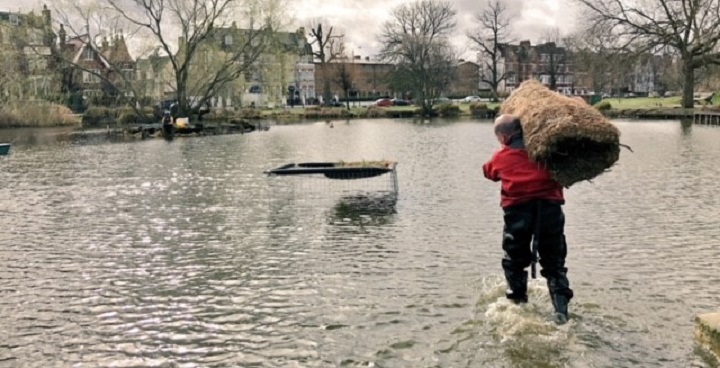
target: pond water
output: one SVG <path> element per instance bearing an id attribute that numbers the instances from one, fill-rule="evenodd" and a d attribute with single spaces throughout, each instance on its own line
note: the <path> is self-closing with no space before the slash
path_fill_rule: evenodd
<path id="1" fill-rule="evenodd" d="M 483 180 L 481 166 L 497 147 L 489 123 L 464 121 L 423 123 L 399 120 L 357 120 L 329 125 L 323 122 L 273 127 L 253 134 L 123 142 L 70 138 L 61 130 L 0 131 L 0 141 L 13 140 L 12 154 L 0 159 L 0 367 L 98 366 L 221 367 L 717 367 L 693 342 L 693 316 L 720 308 L 719 237 L 720 128 L 665 122 L 616 122 L 633 153 L 623 149 L 618 166 L 590 183 L 579 183 L 566 192 L 569 277 L 577 295 L 571 306 L 571 323 L 558 327 L 551 322 L 551 308 L 542 279 L 533 281 L 528 306 L 512 306 L 503 299 L 500 239 L 502 226 L 498 184 Z M 398 198 L 389 204 L 371 196 L 360 204 L 347 200 L 348 181 L 265 176 L 262 171 L 290 162 L 397 159 Z"/>

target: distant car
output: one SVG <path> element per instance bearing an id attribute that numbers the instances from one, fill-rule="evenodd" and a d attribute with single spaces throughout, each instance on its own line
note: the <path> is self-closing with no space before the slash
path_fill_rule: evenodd
<path id="1" fill-rule="evenodd" d="M 394 106 L 407 106 L 411 105 L 411 102 L 407 100 L 395 98 L 391 99 L 393 107 Z"/>
<path id="2" fill-rule="evenodd" d="M 453 103 L 453 101 L 446 97 L 440 97 L 436 99 L 435 98 L 434 104 L 437 105 L 448 105 Z"/>
<path id="3" fill-rule="evenodd" d="M 344 107 L 345 105 L 343 102 L 335 100 L 330 100 L 332 101 L 325 102 L 323 105 L 323 106 L 330 107 Z"/>
<path id="4" fill-rule="evenodd" d="M 379 99 L 374 102 L 373 105 L 379 107 L 388 107 L 393 105 L 393 101 L 391 99 L 383 98 L 381 99 Z"/>
<path id="5" fill-rule="evenodd" d="M 472 103 L 481 101 L 481 98 L 478 96 L 466 96 L 462 101 L 462 103 Z"/>

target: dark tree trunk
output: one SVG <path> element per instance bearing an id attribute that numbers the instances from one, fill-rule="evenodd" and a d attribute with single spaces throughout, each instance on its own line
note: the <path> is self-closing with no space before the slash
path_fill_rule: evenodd
<path id="1" fill-rule="evenodd" d="M 694 108 L 694 91 L 695 77 L 694 73 L 693 60 L 689 57 L 684 57 L 682 61 L 683 61 L 683 84 L 682 107 L 685 108 Z"/>

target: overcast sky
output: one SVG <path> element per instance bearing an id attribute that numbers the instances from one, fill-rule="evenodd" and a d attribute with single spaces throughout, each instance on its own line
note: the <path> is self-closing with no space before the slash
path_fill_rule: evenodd
<path id="1" fill-rule="evenodd" d="M 355 54 L 374 55 L 380 48 L 377 39 L 377 35 L 383 23 L 389 19 L 391 10 L 396 6 L 409 1 L 407 0 L 296 0 L 296 16 L 299 20 L 320 17 L 327 20 L 329 24 L 340 25 L 344 28 L 349 49 L 355 49 Z M 502 0 L 513 17 L 513 26 L 514 34 L 517 39 L 529 39 L 534 43 L 541 40 L 542 36 L 549 28 L 558 27 L 562 33 L 570 32 L 574 27 L 573 6 L 572 0 Z M 467 30 L 476 29 L 474 16 L 483 10 L 488 0 L 452 0 L 458 13 L 457 18 L 458 27 L 455 32 L 457 36 L 453 40 L 456 46 L 465 52 L 466 58 L 469 54 L 474 55 L 465 36 Z"/>
<path id="2" fill-rule="evenodd" d="M 376 54 L 380 47 L 377 41 L 377 36 L 383 22 L 389 19 L 390 11 L 396 6 L 409 0 L 293 0 L 288 2 L 295 13 L 296 25 L 309 27 L 309 22 L 315 18 L 323 19 L 329 24 L 341 27 L 346 35 L 347 50 L 357 55 L 370 56 Z M 563 34 L 570 31 L 575 27 L 571 0 L 502 0 L 513 17 L 514 34 L 517 39 L 529 39 L 534 43 L 542 40 L 542 34 L 552 27 L 558 27 Z M 466 58 L 475 58 L 465 35 L 466 31 L 474 28 L 474 15 L 481 11 L 488 0 L 452 0 L 458 13 L 457 20 L 458 26 L 453 41 Z M 24 11 L 42 8 L 43 0 L 0 0 L 0 10 Z M 49 7 L 53 0 L 45 0 Z"/>

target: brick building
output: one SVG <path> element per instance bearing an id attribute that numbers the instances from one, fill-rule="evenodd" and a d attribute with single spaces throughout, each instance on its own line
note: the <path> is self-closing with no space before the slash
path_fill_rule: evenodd
<path id="1" fill-rule="evenodd" d="M 384 63 L 372 60 L 368 57 L 363 58 L 359 56 L 351 58 L 343 58 L 334 60 L 328 63 L 315 63 L 315 84 L 318 96 L 322 96 L 326 81 L 329 85 L 331 94 L 340 98 L 344 98 L 344 92 L 338 79 L 341 72 L 344 69 L 352 81 L 352 89 L 351 94 L 357 97 L 366 99 L 375 97 L 379 98 L 385 96 L 393 96 L 393 92 L 389 85 L 389 77 L 395 67 L 393 64 Z"/>
<path id="2" fill-rule="evenodd" d="M 67 68 L 71 69 L 71 82 L 75 89 L 81 90 L 83 95 L 89 97 L 116 97 L 118 91 L 123 83 L 134 81 L 136 64 L 129 52 L 123 35 L 119 34 L 108 38 L 104 37 L 99 46 L 90 41 L 87 35 L 77 36 L 67 40 L 62 26 L 59 33 L 60 42 L 59 47 L 65 59 L 69 62 Z"/>
<path id="3" fill-rule="evenodd" d="M 501 57 L 498 63 L 499 74 L 506 73 L 507 77 L 498 87 L 499 92 L 510 92 L 525 80 L 536 79 L 550 87 L 554 78 L 556 91 L 567 94 L 582 95 L 591 93 L 591 89 L 586 78 L 575 70 L 570 52 L 564 47 L 556 45 L 553 41 L 537 45 L 531 45 L 530 41 L 525 40 L 516 45 L 508 44 L 502 45 Z M 490 79 L 490 72 L 486 69 L 483 74 Z M 479 58 L 480 64 L 484 65 L 483 54 Z M 482 83 L 482 89 L 489 89 L 486 83 Z"/>
<path id="4" fill-rule="evenodd" d="M 457 66 L 457 79 L 450 87 L 449 95 L 458 97 L 463 96 L 476 95 L 479 89 L 481 81 L 480 66 L 476 63 L 470 61 L 466 61 L 461 59 Z"/>

